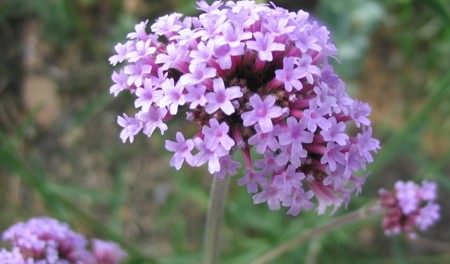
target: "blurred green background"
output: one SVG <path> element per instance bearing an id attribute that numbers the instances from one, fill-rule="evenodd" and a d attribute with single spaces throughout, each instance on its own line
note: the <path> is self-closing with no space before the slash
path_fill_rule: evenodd
<path id="1" fill-rule="evenodd" d="M 108 93 L 112 69 L 106 59 L 113 54 L 115 43 L 124 40 L 127 33 L 133 31 L 135 23 L 145 19 L 152 21 L 159 16 L 175 11 L 190 15 L 196 15 L 195 2 L 190 0 L 150 1 L 138 0 L 2 0 L 0 7 L 0 232 L 14 223 L 35 216 L 48 215 L 70 223 L 75 230 L 89 236 L 118 241 L 129 251 L 129 263 L 200 263 L 210 177 L 202 168 L 176 171 L 167 165 L 171 155 L 163 150 L 163 139 L 155 135 L 150 140 L 141 134 L 133 144 L 121 144 L 116 116 L 133 108 L 131 97 L 124 94 L 115 99 Z M 309 1 L 281 0 L 274 3 L 291 10 L 306 9 L 330 28 L 339 52 L 336 67 L 353 96 L 370 103 L 375 134 L 382 142 L 382 149 L 369 169 L 371 173 L 361 195 L 353 199 L 347 211 L 352 211 L 375 199 L 379 188 L 390 188 L 396 180 L 434 180 L 440 184 L 439 197 L 442 208 L 442 219 L 427 232 L 414 241 L 401 237 L 386 238 L 383 234 L 380 218 L 372 218 L 313 239 L 278 258 L 271 263 L 400 263 L 450 263 L 450 202 L 447 198 L 450 193 L 450 3 L 446 0 L 339 0 L 325 0 Z M 305 212 L 293 219 L 282 212 L 272 212 L 264 205 L 254 205 L 245 188 L 238 188 L 233 178 L 225 217 L 223 263 L 248 263 L 287 239 L 297 236 L 346 212 L 343 207 L 334 215 L 317 216 L 314 212 Z M 176 131 L 172 125 L 168 135 L 173 138 Z"/>

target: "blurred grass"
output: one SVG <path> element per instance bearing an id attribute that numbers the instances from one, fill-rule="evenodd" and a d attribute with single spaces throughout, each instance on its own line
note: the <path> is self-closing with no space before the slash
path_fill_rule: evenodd
<path id="1" fill-rule="evenodd" d="M 395 80 L 405 80 L 403 88 L 408 96 L 405 121 L 397 127 L 374 128 L 377 136 L 383 139 L 382 149 L 368 169 L 372 172 L 363 194 L 352 200 L 349 211 L 373 199 L 376 189 L 399 178 L 430 179 L 440 182 L 442 197 L 450 194 L 450 184 L 448 163 L 450 150 L 436 157 L 424 151 L 424 134 L 433 128 L 441 132 L 444 144 L 448 144 L 450 132 L 448 125 L 450 80 L 449 65 L 450 49 L 449 8 L 444 0 L 421 1 L 403 0 L 392 1 L 350 0 L 337 1 L 321 0 L 317 8 L 317 16 L 330 26 L 339 50 L 339 70 L 356 90 L 375 89 L 358 82 L 358 76 L 364 69 L 364 62 L 374 43 L 377 32 L 381 26 L 390 31 L 397 49 L 385 51 L 399 58 L 401 67 L 406 69 L 392 74 Z M 5 182 L 1 177 L 17 177 L 27 185 L 25 193 L 37 193 L 45 207 L 44 212 L 103 238 L 118 241 L 126 248 L 131 256 L 130 263 L 198 263 L 201 258 L 203 223 L 208 201 L 209 176 L 202 170 L 165 170 L 166 178 L 171 190 L 151 214 L 151 220 L 142 220 L 153 229 L 145 235 L 154 235 L 154 240 L 161 242 L 164 253 L 157 252 L 159 247 L 152 251 L 139 236 L 126 235 L 128 226 L 139 225 L 130 220 L 130 202 L 137 193 L 130 189 L 129 172 L 140 172 L 132 161 L 150 153 L 144 162 L 154 162 L 154 166 L 169 166 L 158 162 L 169 159 L 168 154 L 160 154 L 162 138 L 156 138 L 150 143 L 155 149 L 142 152 L 150 146 L 138 140 L 135 146 L 122 146 L 117 136 L 102 147 L 104 157 L 112 166 L 107 173 L 111 181 L 110 189 L 100 186 L 88 188 L 75 180 L 67 181 L 59 179 L 45 161 L 39 158 L 37 139 L 29 140 L 29 133 L 37 128 L 34 119 L 36 112 L 26 115 L 13 132 L 0 128 L 0 179 Z M 92 59 L 105 75 L 109 73 L 106 60 L 115 42 L 122 40 L 127 32 L 132 30 L 134 23 L 147 15 L 133 9 L 127 10 L 123 1 L 54 1 L 50 0 L 34 1 L 20 0 L 0 3 L 0 23 L 18 18 L 27 19 L 32 17 L 44 25 L 44 41 L 63 48 L 77 42 L 83 43 L 80 47 L 90 47 L 89 54 L 95 54 Z M 377 218 L 319 237 L 284 255 L 274 263 L 448 263 L 450 258 L 447 253 L 429 248 L 414 254 L 415 248 L 404 238 L 385 239 Z M 319 217 L 313 212 L 303 213 L 297 218 L 288 217 L 282 212 L 273 212 L 263 205 L 254 206 L 246 190 L 232 183 L 225 220 L 223 263 L 248 263 L 278 244 L 311 228 L 322 224 L 336 217 L 327 215 Z M 107 93 L 108 87 L 96 87 L 69 116 L 57 136 L 90 128 L 111 130 L 97 122 L 100 116 L 107 119 L 125 108 L 114 108 L 110 102 L 118 100 L 123 106 L 129 102 L 114 98 Z M 442 199 L 444 218 L 429 235 L 448 244 L 450 240 L 447 226 L 449 202 Z M 12 219 L 19 220 L 39 212 L 28 205 L 23 209 L 17 203 L 11 211 L 18 214 L 0 220 L 0 225 L 6 227 Z M 192 0 L 178 0 L 165 7 L 186 13 L 196 12 Z M 415 172 L 410 175 L 397 175 L 401 169 L 399 160 L 405 160 Z M 408 89 L 409 79 L 417 79 L 418 74 L 426 84 L 420 89 Z M 106 10 L 104 25 L 92 28 L 98 10 Z M 87 138 L 79 138 L 74 148 L 96 140 Z M 137 2 L 147 11 L 159 3 Z M 154 204 L 154 196 L 145 195 L 146 203 Z M 149 179 L 137 185 L 159 183 Z M 74 176 L 82 170 L 74 166 Z M 108 29 L 99 36 L 96 30 Z M 97 214 L 98 207 L 102 209 L 102 216 Z M 3 209 L 8 209 L 8 204 L 2 203 Z M 339 210 L 338 215 L 344 214 L 346 210 Z M 90 80 L 92 84 L 101 83 L 96 80 Z M 146 204 L 132 204 L 138 208 Z M 46 153 L 49 157 L 59 154 Z"/>

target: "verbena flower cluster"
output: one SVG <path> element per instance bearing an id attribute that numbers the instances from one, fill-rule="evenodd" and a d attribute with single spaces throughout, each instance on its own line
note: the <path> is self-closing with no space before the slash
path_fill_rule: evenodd
<path id="1" fill-rule="evenodd" d="M 125 89 L 135 96 L 134 106 L 138 113 L 118 116 L 118 124 L 123 128 L 120 134 L 121 140 L 133 142 L 135 136 L 141 132 L 150 137 L 157 130 L 163 135 L 168 129 L 168 122 L 183 112 L 188 120 L 199 129 L 194 135 L 177 132 L 174 141 L 166 140 L 165 148 L 174 154 L 169 164 L 179 170 L 183 163 L 196 167 L 206 164 L 210 173 L 220 178 L 235 175 L 240 164 L 233 155 L 237 151 L 242 151 L 246 174 L 237 183 L 246 186 L 255 203 L 267 202 L 270 208 L 275 210 L 283 206 L 289 208 L 287 214 L 296 215 L 302 210 L 310 210 L 316 207 L 313 197 L 318 201 L 317 209 L 320 215 L 329 206 L 336 208 L 349 201 L 351 194 L 360 191 L 365 178 L 355 176 L 356 171 L 364 169 L 366 164 L 373 161 L 372 155 L 379 147 L 379 141 L 373 138 L 369 119 L 370 107 L 365 103 L 353 99 L 345 92 L 345 84 L 334 72 L 328 60 L 336 55 L 336 48 L 330 41 L 329 31 L 311 18 L 305 11 L 291 12 L 274 5 L 257 4 L 253 1 L 215 2 L 210 5 L 201 0 L 197 4 L 201 14 L 197 17 L 183 17 L 178 12 L 158 18 L 148 31 L 148 21 L 141 22 L 127 35 L 128 41 L 115 45 L 116 53 L 109 60 L 112 65 L 124 63 L 112 76 L 113 84 L 109 91 L 115 96 Z M 347 130 L 355 131 L 351 135 Z"/>
<path id="2" fill-rule="evenodd" d="M 47 217 L 32 218 L 26 222 L 19 222 L 7 229 L 3 234 L 3 241 L 9 241 L 12 245 L 11 251 L 4 249 L 0 249 L 0 263 L 5 264 L 117 264 L 126 257 L 126 254 L 116 243 L 112 242 L 95 239 L 91 241 L 90 248 L 88 248 L 88 242 L 84 236 L 71 230 L 68 225 Z"/>
<path id="3" fill-rule="evenodd" d="M 394 191 L 380 190 L 380 204 L 387 209 L 383 221 L 383 227 L 387 235 L 403 233 L 408 234 L 412 239 L 415 235 L 415 229 L 417 228 L 421 231 L 425 231 L 440 218 L 440 206 L 436 203 L 437 193 L 437 186 L 435 182 L 424 181 L 419 185 L 411 181 L 405 182 L 399 181 L 394 185 Z"/>

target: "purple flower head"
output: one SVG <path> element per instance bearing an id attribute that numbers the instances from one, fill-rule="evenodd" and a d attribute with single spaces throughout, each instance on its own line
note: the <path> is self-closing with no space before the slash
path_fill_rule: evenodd
<path id="1" fill-rule="evenodd" d="M 29 219 L 27 222 L 20 222 L 13 225 L 4 232 L 2 237 L 4 241 L 10 242 L 13 250 L 9 251 L 0 248 L 0 263 L 5 264 L 58 263 L 109 264 L 117 264 L 126 257 L 126 253 L 122 250 L 118 244 L 94 239 L 91 246 L 88 246 L 88 242 L 84 236 L 71 230 L 68 225 L 51 218 L 43 217 Z M 88 249 L 92 247 L 92 252 Z"/>
<path id="2" fill-rule="evenodd" d="M 394 234 L 404 233 L 413 238 L 415 237 L 415 228 L 417 228 L 421 231 L 425 231 L 440 218 L 440 207 L 435 200 L 437 197 L 437 186 L 435 182 L 423 181 L 421 186 L 411 181 L 405 182 L 399 181 L 395 183 L 393 191 L 388 191 L 383 189 L 379 191 L 380 195 L 380 204 L 387 210 L 383 220 L 383 227 L 387 235 Z"/>
<path id="3" fill-rule="evenodd" d="M 117 243 L 109 241 L 105 241 L 97 239 L 92 239 L 92 253 L 96 264 L 119 264 L 121 260 L 123 260 L 127 255 L 125 251 L 123 251 Z"/>
<path id="4" fill-rule="evenodd" d="M 130 116 L 124 114 L 117 119 L 122 129 L 120 139 L 132 141 L 140 131 L 150 137 L 157 127 L 163 135 L 176 115 L 184 116 L 196 129 L 189 134 L 178 132 L 174 141 L 166 140 L 165 148 L 174 154 L 169 164 L 178 170 L 185 162 L 192 167 L 207 165 L 209 172 L 219 178 L 237 174 L 238 161 L 234 157 L 235 152 L 241 152 L 244 158 L 245 174 L 237 179 L 238 184 L 246 186 L 255 203 L 267 203 L 272 210 L 287 206 L 289 215 L 296 215 L 302 210 L 317 209 L 321 215 L 330 207 L 336 209 L 349 201 L 351 194 L 359 192 L 364 180 L 355 173 L 373 161 L 373 154 L 380 148 L 378 140 L 373 138 L 368 105 L 351 98 L 346 91 L 344 83 L 335 73 L 328 61 L 336 56 L 336 48 L 330 40 L 330 32 L 302 10 L 295 13 L 273 5 L 261 4 L 249 0 L 207 3 L 203 0 L 196 3 L 201 14 L 196 17 L 185 17 L 177 13 L 161 17 L 151 25 L 146 21 L 137 25 L 124 44 L 116 44 L 116 53 L 109 59 L 112 66 L 121 67 L 112 74 L 113 84 L 109 91 L 115 96 L 126 89 L 136 97 L 134 104 L 137 113 Z M 420 188 L 422 197 L 431 197 L 433 185 Z"/>
<path id="5" fill-rule="evenodd" d="M 12 244 L 13 248 L 18 248 L 20 252 L 25 260 L 46 261 L 49 263 L 58 263 L 58 261 L 67 261 L 70 263 L 75 263 L 82 260 L 88 253 L 86 248 L 87 241 L 83 236 L 73 231 L 65 224 L 50 218 L 43 217 L 41 218 L 34 218 L 26 222 L 20 222 L 7 229 L 3 234 L 3 240 L 8 241 Z"/>

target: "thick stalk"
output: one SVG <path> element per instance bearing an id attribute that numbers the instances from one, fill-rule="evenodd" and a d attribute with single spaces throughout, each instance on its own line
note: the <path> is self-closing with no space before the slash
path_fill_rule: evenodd
<path id="1" fill-rule="evenodd" d="M 204 241 L 204 264 L 214 264 L 219 263 L 221 236 L 220 234 L 222 225 L 227 194 L 230 180 L 229 181 L 229 177 L 225 177 L 223 180 L 213 177 L 211 188 L 210 198 L 207 217 L 205 234 Z"/>
<path id="2" fill-rule="evenodd" d="M 274 259 L 287 251 L 288 251 L 311 239 L 323 234 L 331 231 L 340 227 L 353 223 L 371 216 L 378 215 L 384 212 L 384 209 L 377 204 L 370 207 L 366 207 L 339 217 L 334 219 L 330 222 L 323 225 L 315 228 L 306 233 L 304 233 L 285 242 L 274 248 L 262 256 L 251 263 L 252 264 L 262 264 Z"/>

